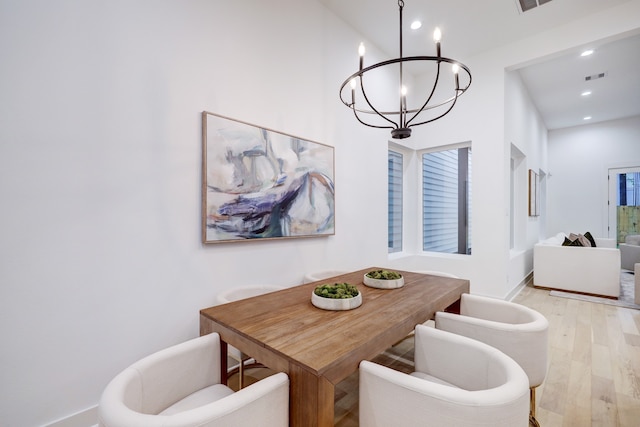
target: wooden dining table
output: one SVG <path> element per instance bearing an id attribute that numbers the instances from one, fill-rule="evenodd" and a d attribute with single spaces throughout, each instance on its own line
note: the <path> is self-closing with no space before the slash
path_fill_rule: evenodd
<path id="1" fill-rule="evenodd" d="M 290 379 L 290 426 L 321 427 L 334 425 L 334 386 L 357 370 L 361 360 L 370 360 L 408 335 L 416 326 L 434 317 L 435 312 L 445 310 L 458 302 L 462 293 L 469 292 L 469 281 L 460 279 L 403 271 L 398 271 L 404 276 L 404 286 L 396 289 L 382 289 L 369 287 L 363 284 L 364 274 L 380 267 L 372 267 L 327 279 L 200 310 L 200 335 L 218 332 L 222 342 L 221 350 L 223 363 L 221 373 L 225 384 L 227 377 L 227 344 L 231 345 L 273 370 L 287 373 Z M 344 282 L 357 285 L 364 301 L 358 308 L 342 311 L 331 311 L 318 308 L 311 304 L 312 291 L 320 284 Z"/>

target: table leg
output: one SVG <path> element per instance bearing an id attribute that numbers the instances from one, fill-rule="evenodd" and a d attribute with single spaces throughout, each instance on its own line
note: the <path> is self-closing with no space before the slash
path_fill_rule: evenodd
<path id="1" fill-rule="evenodd" d="M 290 426 L 311 427 L 332 427 L 334 423 L 334 385 L 323 377 L 319 377 L 308 371 L 292 364 L 289 371 L 290 383 Z"/>
<path id="2" fill-rule="evenodd" d="M 461 308 L 461 299 L 459 299 L 447 307 L 447 308 L 443 310 L 446 312 L 457 314 L 460 314 Z"/>
<path id="3" fill-rule="evenodd" d="M 221 384 L 228 385 L 228 344 L 224 341 L 220 340 L 220 356 Z"/>

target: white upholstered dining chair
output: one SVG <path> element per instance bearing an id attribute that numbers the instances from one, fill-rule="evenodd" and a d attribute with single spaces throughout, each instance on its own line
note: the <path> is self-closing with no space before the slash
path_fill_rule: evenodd
<path id="1" fill-rule="evenodd" d="M 484 426 L 501 427 L 528 427 L 528 383 L 526 375 L 518 364 L 499 350 L 478 341 L 423 325 L 417 325 L 415 329 L 415 373 L 406 374 L 369 361 L 361 361 L 359 371 L 359 418 L 361 427 L 416 426 L 443 427 L 455 426 L 460 427 Z"/>
<path id="2" fill-rule="evenodd" d="M 283 427 L 288 426 L 289 377 L 284 373 L 276 373 L 236 392 L 220 383 L 220 339 L 218 333 L 211 333 L 165 349 L 139 360 L 117 375 L 106 387 L 99 402 L 98 413 L 100 427 L 213 427 L 246 426 Z"/>
<path id="3" fill-rule="evenodd" d="M 231 288 L 217 295 L 216 300 L 217 304 L 223 304 L 248 298 L 284 289 L 284 287 L 275 285 L 250 285 L 232 288 Z M 227 353 L 228 351 L 228 356 L 235 360 L 238 364 L 239 388 L 244 388 L 244 369 L 246 363 L 251 363 L 251 358 L 241 352 L 236 348 L 228 344 Z M 229 368 L 235 370 L 235 366 Z"/>
<path id="4" fill-rule="evenodd" d="M 539 425 L 535 417 L 536 404 L 535 397 L 535 390 L 545 379 L 547 370 L 548 346 L 548 321 L 543 315 L 536 311 L 522 305 L 498 299 L 464 293 L 461 297 L 460 314 L 437 312 L 435 318 L 435 327 L 439 329 L 475 339 L 497 348 L 517 362 L 523 369 L 527 375 L 530 389 L 530 420 L 533 425 Z"/>

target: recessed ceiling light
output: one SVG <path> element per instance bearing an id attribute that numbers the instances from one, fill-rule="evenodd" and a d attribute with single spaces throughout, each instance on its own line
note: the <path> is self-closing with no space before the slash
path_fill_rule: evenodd
<path id="1" fill-rule="evenodd" d="M 583 57 L 591 55 L 594 53 L 594 50 L 590 49 L 591 50 L 586 50 L 581 53 L 582 58 Z"/>
<path id="2" fill-rule="evenodd" d="M 414 30 L 420 29 L 422 25 L 421 21 L 420 21 L 417 20 L 412 22 L 410 28 Z"/>
<path id="3" fill-rule="evenodd" d="M 590 116 L 586 116 L 582 119 L 586 121 L 588 120 L 590 120 L 593 118 Z"/>
<path id="4" fill-rule="evenodd" d="M 590 91 L 585 91 L 581 93 L 581 96 L 588 96 L 592 94 L 592 92 Z"/>

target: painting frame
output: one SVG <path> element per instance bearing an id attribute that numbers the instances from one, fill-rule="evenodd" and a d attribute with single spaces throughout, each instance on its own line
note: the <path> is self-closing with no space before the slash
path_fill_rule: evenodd
<path id="1" fill-rule="evenodd" d="M 535 216 L 538 217 L 541 215 L 541 178 L 539 173 L 536 173 L 535 180 L 536 187 L 535 200 Z"/>
<path id="2" fill-rule="evenodd" d="M 335 149 L 331 146 L 207 111 L 202 111 L 202 208 L 201 212 L 202 243 L 208 244 L 334 236 L 335 230 Z"/>

